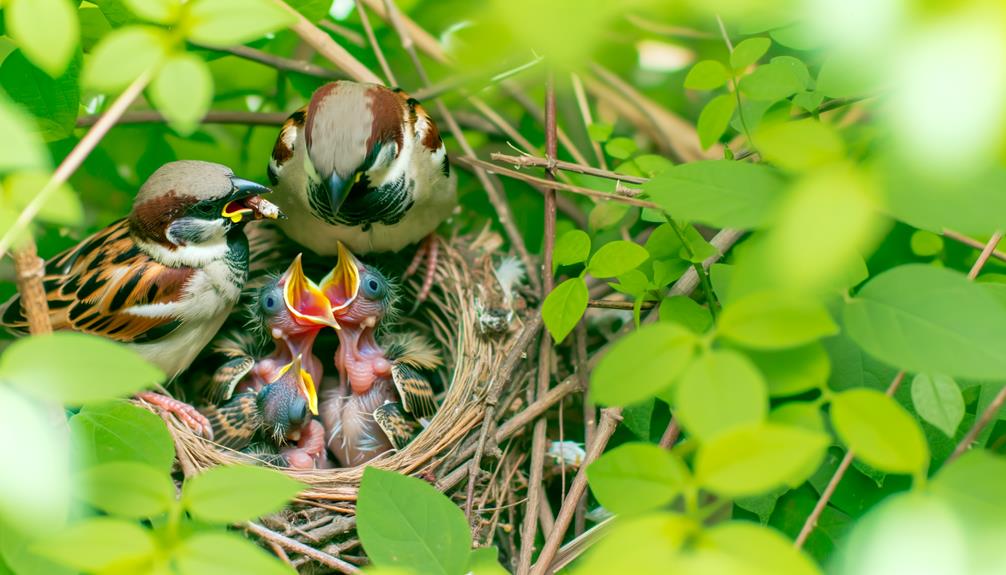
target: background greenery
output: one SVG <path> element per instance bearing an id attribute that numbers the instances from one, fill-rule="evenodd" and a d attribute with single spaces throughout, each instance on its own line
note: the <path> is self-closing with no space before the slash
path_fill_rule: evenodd
<path id="1" fill-rule="evenodd" d="M 999 419 L 1006 378 L 1006 278 L 1000 256 L 978 257 L 1006 226 L 1003 134 L 1006 106 L 1006 10 L 997 2 L 776 0 L 491 2 L 403 1 L 397 7 L 442 45 L 446 59 L 419 43 L 435 94 L 459 118 L 465 140 L 483 160 L 492 152 L 545 156 L 542 110 L 546 74 L 555 77 L 562 158 L 636 177 L 623 183 L 569 172 L 563 182 L 608 195 L 601 200 L 563 193 L 554 245 L 544 237 L 543 194 L 526 182 L 500 177 L 521 240 L 533 255 L 552 252 L 556 287 L 541 304 L 545 323 L 563 362 L 576 354 L 572 340 L 583 338 L 591 357 L 590 396 L 618 426 L 598 460 L 587 463 L 591 515 L 605 536 L 569 569 L 576 573 L 1000 573 L 1006 571 L 999 544 L 1006 529 L 1006 428 Z M 345 74 L 303 42 L 293 14 L 273 0 L 4 0 L 0 62 L 0 247 L 23 235 L 13 221 L 41 190 L 46 200 L 30 230 L 42 255 L 50 256 L 127 213 L 135 190 L 160 164 L 191 157 L 223 163 L 244 177 L 262 181 L 279 121 L 327 79 Z M 0 573 L 273 573 L 290 569 L 226 527 L 276 510 L 301 487 L 281 474 L 249 467 L 216 470 L 186 481 L 178 493 L 169 477 L 175 449 L 159 417 L 125 403 L 107 402 L 160 382 L 163 376 L 115 345 L 68 333 L 10 343 L 0 362 Z M 464 513 L 422 481 L 368 469 L 359 497 L 359 536 L 376 569 L 429 573 L 498 572 L 516 567 L 516 554 L 473 546 Z M 302 0 L 288 3 L 379 76 L 383 75 L 352 1 Z M 62 187 L 45 184 L 95 120 L 136 79 L 150 80 L 141 97 Z M 500 221 L 479 180 L 459 162 L 461 209 L 448 226 L 463 234 Z M 368 2 L 374 32 L 399 85 L 416 94 L 426 87 L 397 34 Z M 261 62 L 262 54 L 311 62 L 308 74 Z M 582 418 L 566 410 L 565 439 L 583 440 Z M 0 261 L 0 298 L 14 293 L 10 260 Z M 589 299 L 628 301 L 628 310 L 587 309 Z M 694 273 L 701 277 L 693 294 L 674 291 L 675 281 Z M 545 492 L 556 509 L 566 485 L 552 477 Z M 463 156 L 461 142 L 443 129 L 451 157 Z M 241 113 L 235 124 L 217 123 L 221 112 Z M 573 87 L 585 85 L 588 119 Z"/>

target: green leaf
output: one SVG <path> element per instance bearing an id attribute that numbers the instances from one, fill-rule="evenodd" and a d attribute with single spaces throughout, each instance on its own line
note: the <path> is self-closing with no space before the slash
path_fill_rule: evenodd
<path id="1" fill-rule="evenodd" d="M 770 63 L 757 68 L 750 74 L 742 78 L 739 83 L 739 88 L 742 93 L 752 100 L 759 101 L 774 102 L 790 96 L 803 88 L 803 84 L 797 74 L 790 65 L 779 63 Z"/>
<path id="2" fill-rule="evenodd" d="M 932 257 L 937 255 L 943 251 L 943 241 L 942 237 L 926 230 L 916 230 L 911 237 L 910 243 L 912 251 L 915 255 L 922 257 Z"/>
<path id="3" fill-rule="evenodd" d="M 701 442 L 706 442 L 736 426 L 764 421 L 768 408 L 768 400 L 766 386 L 761 374 L 742 354 L 729 350 L 713 350 L 693 362 L 678 383 L 675 396 L 676 415 L 686 430 Z"/>
<path id="4" fill-rule="evenodd" d="M 42 398 L 74 405 L 103 401 L 151 387 L 164 379 L 163 373 L 145 360 L 136 352 L 123 345 L 96 336 L 67 332 L 58 332 L 53 334 L 22 339 L 14 342 L 0 358 L 0 378 L 27 392 Z"/>
<path id="5" fill-rule="evenodd" d="M 634 140 L 626 137 L 616 137 L 606 142 L 604 148 L 607 154 L 614 158 L 621 159 L 626 159 L 632 156 L 638 148 Z"/>
<path id="6" fill-rule="evenodd" d="M 290 26 L 296 21 L 294 16 L 270 0 L 199 0 L 190 7 L 188 15 L 188 36 L 190 40 L 216 47 L 225 47 L 248 42 Z"/>
<path id="7" fill-rule="evenodd" d="M 163 30 L 147 26 L 130 26 L 112 31 L 94 48 L 85 66 L 81 84 L 98 90 L 116 91 L 125 87 L 146 71 L 157 67 L 165 56 L 171 41 Z"/>
<path id="8" fill-rule="evenodd" d="M 837 51 L 825 58 L 821 66 L 817 79 L 817 91 L 826 97 L 835 98 L 852 98 L 870 95 L 879 89 L 887 81 L 878 74 L 881 67 L 871 66 L 863 66 L 860 58 L 847 55 Z"/>
<path id="9" fill-rule="evenodd" d="M 644 246 L 652 259 L 657 260 L 663 260 L 680 257 L 683 246 L 680 239 L 671 226 L 667 223 L 663 223 L 655 228 L 646 241 Z"/>
<path id="10" fill-rule="evenodd" d="M 727 339 L 753 349 L 780 349 L 803 345 L 838 332 L 838 328 L 824 307 L 813 300 L 800 298 L 783 292 L 772 291 L 751 294 L 730 303 L 724 308 L 719 321 L 718 333 Z"/>
<path id="11" fill-rule="evenodd" d="M 913 379 L 911 390 L 913 404 L 919 416 L 945 433 L 948 437 L 953 438 L 965 414 L 965 403 L 959 386 L 951 377 L 935 374 L 917 374 Z"/>
<path id="12" fill-rule="evenodd" d="M 698 532 L 700 528 L 693 520 L 682 515 L 669 513 L 661 513 L 618 520 L 610 531 L 589 549 L 585 557 L 573 571 L 574 575 L 650 574 L 667 573 L 687 539 Z"/>
<path id="13" fill-rule="evenodd" d="M 62 184 L 52 192 L 38 213 L 37 219 L 53 224 L 70 226 L 79 225 L 83 222 L 84 211 L 79 198 L 72 188 L 66 184 Z M 28 205 L 48 183 L 52 175 L 41 171 L 27 170 L 11 174 L 4 182 L 4 191 L 12 201 L 13 205 L 20 209 Z"/>
<path id="14" fill-rule="evenodd" d="M 36 134 L 29 118 L 16 106 L 12 105 L 6 97 L 0 96 L 0 133 L 4 134 L 0 148 L 0 174 L 23 169 L 47 169 L 49 165 L 48 156 Z"/>
<path id="15" fill-rule="evenodd" d="M 782 350 L 760 351 L 749 351 L 747 355 L 763 374 L 768 384 L 769 395 L 775 397 L 793 395 L 822 387 L 827 383 L 830 371 L 830 362 L 825 348 L 818 341 L 803 346 Z"/>
<path id="16" fill-rule="evenodd" d="M 694 334 L 675 324 L 659 323 L 646 325 L 615 342 L 610 351 L 603 356 L 591 374 L 590 387 L 593 401 L 606 405 L 630 405 L 649 398 L 669 387 L 691 362 L 697 341 Z"/>
<path id="17" fill-rule="evenodd" d="M 183 540 L 174 553 L 174 559 L 180 575 L 293 575 L 295 571 L 258 546 L 238 535 L 224 532 L 204 531 L 192 535 Z"/>
<path id="18" fill-rule="evenodd" d="M 650 397 L 650 399 L 634 404 L 625 407 L 622 412 L 622 425 L 631 432 L 638 438 L 646 441 L 650 439 L 655 399 Z"/>
<path id="19" fill-rule="evenodd" d="M 679 253 L 679 256 L 693 263 L 701 263 L 711 257 L 718 255 L 720 252 L 702 236 L 694 226 L 690 225 L 684 225 L 682 230 L 682 234 L 684 242 L 682 249 Z"/>
<path id="20" fill-rule="evenodd" d="M 890 473 L 922 473 L 929 462 L 928 448 L 922 431 L 910 414 L 895 401 L 879 391 L 868 389 L 854 389 L 835 394 L 831 401 L 831 419 L 836 432 L 842 440 L 857 457 L 872 467 Z"/>
<path id="21" fill-rule="evenodd" d="M 73 57 L 78 45 L 80 33 L 76 7 L 66 0 L 11 0 L 7 4 L 4 14 L 7 31 L 30 60 L 52 77 L 57 77 L 63 74 Z"/>
<path id="22" fill-rule="evenodd" d="M 175 487 L 168 474 L 163 471 L 142 463 L 124 461 L 108 463 L 89 468 L 80 475 L 79 480 L 81 487 L 80 498 L 95 507 L 110 514 L 129 519 L 141 519 L 153 517 L 167 511 L 175 500 Z"/>
<path id="23" fill-rule="evenodd" d="M 175 22 L 180 15 L 181 9 L 181 3 L 177 0 L 122 0 L 129 10 L 142 19 L 159 24 L 169 24 Z"/>
<path id="24" fill-rule="evenodd" d="M 587 473 L 591 489 L 598 501 L 607 509 L 618 514 L 635 514 L 661 508 L 677 497 L 689 477 L 688 470 L 680 459 L 669 451 L 653 444 L 636 442 L 623 444 L 605 454 L 588 467 Z"/>
<path id="25" fill-rule="evenodd" d="M 576 277 L 562 282 L 549 293 L 542 305 L 542 316 L 545 324 L 556 343 L 561 343 L 577 324 L 585 312 L 589 297 L 587 286 L 582 278 Z"/>
<path id="26" fill-rule="evenodd" d="M 725 94 L 716 97 L 707 103 L 700 114 L 697 124 L 697 129 L 703 149 L 707 149 L 718 141 L 727 128 L 736 108 L 736 98 L 731 94 Z"/>
<path id="27" fill-rule="evenodd" d="M 787 170 L 798 171 L 810 170 L 825 164 L 837 162 L 845 157 L 845 149 L 844 142 L 831 126 L 815 119 L 804 119 L 795 121 L 768 124 L 762 123 L 754 137 L 763 158 Z"/>
<path id="28" fill-rule="evenodd" d="M 813 575 L 822 573 L 810 559 L 779 532 L 771 528 L 743 521 L 732 521 L 714 527 L 705 533 L 705 538 L 715 546 L 716 551 L 729 557 L 736 566 L 735 570 L 723 571 L 735 573 L 802 575 Z"/>
<path id="29" fill-rule="evenodd" d="M 957 460 L 941 468 L 930 485 L 933 491 L 954 504 L 972 517 L 988 516 L 998 523 L 1006 512 L 1006 458 L 982 449 L 974 449 L 967 452 Z"/>
<path id="30" fill-rule="evenodd" d="M 735 46 L 730 57 L 731 66 L 736 70 L 740 70 L 744 69 L 758 61 L 768 50 L 771 46 L 771 40 L 763 37 L 747 38 Z"/>
<path id="31" fill-rule="evenodd" d="M 244 465 L 227 465 L 213 468 L 187 480 L 183 486 L 182 501 L 191 514 L 198 519 L 213 523 L 232 523 L 256 518 L 279 510 L 292 498 L 304 489 L 305 485 L 276 470 Z"/>
<path id="32" fill-rule="evenodd" d="M 649 254 L 645 248 L 633 242 L 625 240 L 616 240 L 603 245 L 591 258 L 586 271 L 596 278 L 605 278 L 619 276 L 637 267 L 649 258 Z"/>
<path id="33" fill-rule="evenodd" d="M 771 63 L 783 65 L 790 67 L 793 72 L 800 81 L 804 88 L 810 90 L 813 86 L 813 82 L 806 64 L 799 59 L 791 56 L 780 56 L 772 58 Z"/>
<path id="34" fill-rule="evenodd" d="M 121 401 L 100 405 L 86 406 L 69 420 L 72 450 L 82 464 L 77 467 L 122 461 L 131 461 L 144 463 L 164 473 L 171 472 L 175 453 L 172 438 L 162 419 L 148 410 Z"/>
<path id="35" fill-rule="evenodd" d="M 692 90 L 712 90 L 721 86 L 726 83 L 730 76 L 728 71 L 724 65 L 717 61 L 711 60 L 703 60 L 694 65 L 686 77 L 684 83 L 685 87 Z"/>
<path id="36" fill-rule="evenodd" d="M 121 573 L 136 572 L 128 566 L 137 566 L 152 559 L 156 546 L 155 542 L 150 531 L 135 523 L 108 517 L 97 517 L 84 520 L 52 536 L 46 538 L 34 545 L 33 551 L 58 563 L 72 568 L 90 572 L 107 572 L 114 569 Z"/>
<path id="37" fill-rule="evenodd" d="M 45 140 L 60 140 L 73 134 L 79 106 L 80 92 L 78 85 L 81 59 L 78 54 L 72 58 L 65 72 L 55 79 L 28 61 L 21 50 L 15 50 L 0 64 L 0 84 L 13 101 L 27 109 L 35 118 Z"/>
<path id="38" fill-rule="evenodd" d="M 1006 309 L 980 286 L 969 282 L 963 274 L 926 265 L 900 265 L 873 278 L 844 309 L 844 323 L 847 333 L 864 351 L 893 366 L 916 373 L 942 373 L 952 377 L 999 380 L 1006 371 L 1006 332 L 998 327 L 1006 324 Z"/>
<path id="39" fill-rule="evenodd" d="M 590 211 L 588 218 L 588 224 L 590 229 L 594 231 L 605 230 L 614 226 L 620 223 L 631 208 L 628 204 L 611 201 L 597 203 Z"/>
<path id="40" fill-rule="evenodd" d="M 453 502 L 424 481 L 368 466 L 364 471 L 357 502 L 357 526 L 359 537 L 371 561 L 378 566 L 402 566 L 422 573 L 452 575 L 463 573 L 468 561 L 471 544 L 471 536 L 465 516 Z"/>
<path id="41" fill-rule="evenodd" d="M 769 423 L 740 426 L 719 435 L 700 447 L 695 462 L 696 479 L 702 487 L 725 497 L 738 497 L 758 495 L 784 485 L 796 485 L 807 479 L 823 460 L 829 441 L 827 435 L 802 428 Z"/>
<path id="42" fill-rule="evenodd" d="M 668 159 L 662 156 L 654 154 L 643 154 L 635 157 L 632 161 L 639 169 L 642 175 L 651 178 L 665 171 L 673 166 L 673 163 Z"/>
<path id="43" fill-rule="evenodd" d="M 821 432 L 825 431 L 820 405 L 815 402 L 809 402 L 791 401 L 777 407 L 769 413 L 768 420 L 771 423 L 804 428 L 810 431 Z"/>
<path id="44" fill-rule="evenodd" d="M 499 550 L 495 547 L 481 547 L 471 550 L 467 570 L 473 575 L 509 575 L 509 572 L 500 564 L 499 557 Z"/>
<path id="45" fill-rule="evenodd" d="M 650 180 L 644 187 L 644 191 L 657 203 L 676 218 L 705 223 L 719 227 L 758 228 L 767 223 L 782 195 L 784 182 L 775 170 L 762 165 L 724 160 L 694 162 L 676 166 Z"/>
<path id="46" fill-rule="evenodd" d="M 611 124 L 603 123 L 594 123 L 587 126 L 588 135 L 592 141 L 600 143 L 606 142 L 610 138 L 613 131 L 613 127 Z"/>
<path id="47" fill-rule="evenodd" d="M 577 264 L 585 261 L 589 255 L 591 244 L 590 237 L 586 232 L 576 229 L 572 229 L 561 235 L 555 244 L 553 258 L 553 274 L 559 266 Z"/>
<path id="48" fill-rule="evenodd" d="M 705 333 L 712 325 L 713 320 L 708 308 L 702 306 L 687 296 L 672 296 L 663 300 L 658 308 L 659 318 L 662 322 L 671 322 L 683 325 L 694 333 L 699 334 Z"/>
<path id="49" fill-rule="evenodd" d="M 200 121 L 209 109 L 213 96 L 213 80 L 208 67 L 199 57 L 186 53 L 179 53 L 168 58 L 161 67 L 150 87 L 150 95 L 158 110 L 162 112 L 172 127 L 182 135 L 189 135 L 197 129 Z"/>

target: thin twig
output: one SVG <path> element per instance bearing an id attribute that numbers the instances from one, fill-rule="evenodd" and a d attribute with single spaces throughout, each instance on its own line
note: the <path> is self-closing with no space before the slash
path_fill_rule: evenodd
<path id="1" fill-rule="evenodd" d="M 582 405 L 584 432 L 584 445 L 591 445 L 596 431 L 596 410 L 590 398 L 588 367 L 588 335 L 585 321 L 581 319 L 574 330 L 575 344 L 575 375 L 581 386 L 583 392 Z M 586 511 L 587 499 L 585 495 L 580 497 L 574 519 L 574 533 L 578 536 L 584 532 L 586 523 Z"/>
<path id="2" fill-rule="evenodd" d="M 578 106 L 584 121 L 584 125 L 589 137 L 589 127 L 594 123 L 590 108 L 583 85 L 583 82 L 577 74 L 573 73 L 571 76 L 571 81 Z M 590 142 L 599 166 L 604 170 L 607 170 L 607 163 L 599 142 L 595 141 L 591 138 Z"/>
<path id="3" fill-rule="evenodd" d="M 560 182 L 551 182 L 547 180 L 502 167 L 471 157 L 458 158 L 459 163 L 481 168 L 497 174 L 524 181 L 539 187 L 551 187 L 558 190 L 566 191 L 598 199 L 609 200 L 634 206 L 660 209 L 659 205 L 653 202 L 615 194 L 603 192 Z"/>
<path id="4" fill-rule="evenodd" d="M 485 190 L 490 201 L 497 213 L 497 217 L 507 234 L 509 240 L 525 265 L 529 280 L 535 289 L 540 289 L 541 281 L 533 260 L 514 221 L 513 216 L 502 190 L 497 189 L 492 180 L 484 169 L 476 169 L 476 176 Z M 384 0 L 384 18 L 390 22 L 400 38 L 403 47 L 409 55 L 424 86 L 430 87 L 430 79 L 415 50 L 413 33 L 403 21 L 402 16 L 392 0 Z M 436 103 L 439 114 L 444 120 L 453 136 L 466 156 L 475 157 L 474 151 L 449 109 L 438 99 Z M 373 1 L 365 0 L 370 7 L 380 14 Z"/>
<path id="5" fill-rule="evenodd" d="M 986 243 L 975 239 L 956 231 L 944 228 L 941 234 L 958 242 L 980 250 L 985 248 Z M 1006 261 L 1006 253 L 997 249 L 992 251 L 992 256 L 1002 261 Z"/>
<path id="6" fill-rule="evenodd" d="M 666 449 L 669 449 L 673 447 L 679 438 L 681 429 L 676 418 L 672 415 L 671 419 L 662 436 L 659 442 L 660 446 Z"/>
<path id="7" fill-rule="evenodd" d="M 381 84 L 381 79 L 347 51 L 330 36 L 307 19 L 299 12 L 282 0 L 272 0 L 278 5 L 288 11 L 295 19 L 295 23 L 290 27 L 298 36 L 339 69 L 345 71 L 353 80 Z"/>
<path id="8" fill-rule="evenodd" d="M 322 19 L 318 24 L 320 27 L 337 34 L 349 42 L 361 48 L 366 47 L 366 40 L 356 31 L 326 19 Z"/>
<path id="9" fill-rule="evenodd" d="M 284 113 L 268 113 L 244 111 L 209 111 L 200 122 L 204 124 L 232 124 L 266 126 L 275 126 L 282 125 L 289 116 Z M 138 110 L 124 113 L 116 124 L 121 125 L 155 123 L 165 123 L 166 119 L 161 113 L 153 110 Z M 88 127 L 93 125 L 104 115 L 86 115 L 78 117 L 76 127 Z"/>
<path id="10" fill-rule="evenodd" d="M 544 461 L 547 437 L 547 419 L 543 417 L 536 421 L 533 429 L 530 474 L 528 485 L 528 500 L 521 532 L 521 545 L 517 573 L 523 575 L 530 571 L 538 523 L 538 516 L 542 508 Z M 553 264 L 556 218 L 556 190 L 551 187 L 545 189 L 543 266 L 542 270 L 543 284 L 542 298 L 552 291 L 554 283 Z M 554 160 L 557 153 L 557 125 L 554 77 L 550 72 L 546 87 L 545 120 L 546 152 L 547 157 Z M 551 380 L 551 363 L 552 343 L 548 335 L 543 335 L 539 354 L 538 375 L 535 399 L 546 396 Z M 555 183 L 555 170 L 550 168 L 546 174 L 549 181 Z M 546 536 L 554 534 L 554 530 Z"/>
<path id="11" fill-rule="evenodd" d="M 405 14 L 399 14 L 397 18 L 403 30 L 410 39 L 410 43 L 414 42 L 424 53 L 440 63 L 447 64 L 452 61 L 437 39 L 417 24 Z M 364 0 L 365 4 L 376 14 L 385 21 L 389 22 L 389 10 L 383 0 Z"/>
<path id="12" fill-rule="evenodd" d="M 345 74 L 301 60 L 287 58 L 245 46 L 238 46 L 219 48 L 192 42 L 193 46 L 202 49 L 219 52 L 228 53 L 235 56 L 252 61 L 277 69 L 325 79 L 334 79 L 345 78 Z"/>
<path id="13" fill-rule="evenodd" d="M 595 308 L 609 309 L 630 311 L 634 311 L 634 302 L 602 299 L 598 300 L 592 299 L 588 301 L 588 307 Z M 641 309 L 650 309 L 655 307 L 656 303 L 652 301 L 643 301 L 641 304 Z"/>
<path id="14" fill-rule="evenodd" d="M 49 315 L 48 301 L 42 281 L 45 274 L 45 261 L 38 256 L 35 242 L 31 234 L 27 234 L 14 253 L 14 259 L 17 289 L 20 295 L 20 304 L 29 325 L 29 334 L 34 335 L 44 335 L 52 332 L 52 328 Z"/>
<path id="15" fill-rule="evenodd" d="M 812 532 L 829 501 L 854 458 L 854 452 L 850 447 L 841 462 L 803 526 L 793 545 L 798 549 L 802 547 Z M 980 272 L 1003 236 L 1002 232 L 996 231 L 984 247 L 981 254 L 969 271 L 967 278 L 973 280 Z M 982 417 L 965 437 L 948 460 L 951 461 L 962 453 L 974 438 L 969 439 L 973 431 L 975 438 L 980 431 L 979 425 L 983 425 L 981 420 L 987 414 L 983 413 Z M 892 397 L 902 382 L 905 376 L 905 371 L 899 371 L 886 390 L 886 394 Z M 1006 401 L 1006 393 L 1001 391 L 1002 399 Z"/>
<path id="16" fill-rule="evenodd" d="M 597 459 L 603 451 L 621 419 L 621 408 L 606 408 L 601 411 L 601 418 L 594 441 L 589 447 L 584 459 L 570 487 L 568 498 L 560 510 L 555 522 L 555 526 L 547 538 L 531 573 L 535 575 L 546 575 L 554 557 L 560 546 L 574 514 L 577 500 L 585 493 L 587 485 L 587 469 L 591 463 Z"/>
<path id="17" fill-rule="evenodd" d="M 252 522 L 247 522 L 242 525 L 245 529 L 267 541 L 274 543 L 284 548 L 309 557 L 326 566 L 345 574 L 352 574 L 361 572 L 357 567 L 343 560 L 292 539 L 256 523 Z"/>
<path id="18" fill-rule="evenodd" d="M 369 42 L 389 85 L 397 87 L 398 83 L 390 67 L 376 38 L 368 16 L 361 0 L 355 0 L 357 11 Z"/>
<path id="19" fill-rule="evenodd" d="M 0 257 L 6 254 L 16 238 L 24 232 L 55 191 L 60 188 L 79 167 L 104 136 L 119 119 L 128 107 L 143 91 L 150 79 L 152 73 L 148 70 L 140 74 L 116 99 L 109 108 L 62 161 L 46 184 L 33 198 L 0 240 Z"/>
<path id="20" fill-rule="evenodd" d="M 946 461 L 944 465 L 952 463 L 967 451 L 975 442 L 980 434 L 997 416 L 1003 405 L 1006 400 L 1006 384 L 999 391 L 991 402 L 982 413 L 979 418 L 973 426 L 957 445 L 954 451 Z"/>
<path id="21" fill-rule="evenodd" d="M 552 168 L 634 184 L 643 184 L 647 182 L 648 178 L 627 175 L 593 167 L 560 160 L 556 160 L 550 163 L 548 159 L 532 156 L 515 156 L 494 152 L 489 156 L 493 160 L 521 167 L 535 167 Z"/>

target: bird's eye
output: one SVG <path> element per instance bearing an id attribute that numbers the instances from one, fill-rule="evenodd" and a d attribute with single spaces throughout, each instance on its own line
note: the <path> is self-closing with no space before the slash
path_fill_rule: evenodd
<path id="1" fill-rule="evenodd" d="M 373 275 L 369 275 L 362 281 L 362 289 L 366 297 L 370 299 L 376 299 L 381 298 L 385 295 L 386 287 L 383 281 Z"/>
<path id="2" fill-rule="evenodd" d="M 298 397 L 290 406 L 289 417 L 291 427 L 295 429 L 300 427 L 307 419 L 307 402 L 302 398 Z"/>
<path id="3" fill-rule="evenodd" d="M 279 293 L 279 290 L 274 288 L 269 288 L 260 299 L 262 310 L 268 314 L 272 315 L 279 311 L 282 304 L 282 299 Z"/>

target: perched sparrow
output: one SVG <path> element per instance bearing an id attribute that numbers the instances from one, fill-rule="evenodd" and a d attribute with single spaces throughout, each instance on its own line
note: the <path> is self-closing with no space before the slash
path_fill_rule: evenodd
<path id="1" fill-rule="evenodd" d="M 392 286 L 380 272 L 361 263 L 340 245 L 339 261 L 320 286 L 333 305 L 333 311 L 342 328 L 338 333 L 340 341 L 335 360 L 340 376 L 339 388 L 326 391 L 320 410 L 327 434 L 328 446 L 342 466 L 354 466 L 365 462 L 388 450 L 401 447 L 410 440 L 416 426 L 409 421 L 405 412 L 416 418 L 431 416 L 437 410 L 432 389 L 421 371 L 435 369 L 441 362 L 435 350 L 421 338 L 410 335 L 400 335 L 387 338 L 382 346 L 376 341 L 375 332 L 379 324 L 392 311 L 394 299 Z"/>
<path id="2" fill-rule="evenodd" d="M 322 255 L 335 255 L 340 240 L 356 253 L 397 251 L 428 236 L 449 216 L 457 201 L 455 183 L 450 177 L 448 158 L 437 127 L 423 107 L 401 90 L 392 90 L 379 85 L 337 80 L 316 90 L 307 106 L 292 114 L 283 126 L 274 147 L 267 172 L 277 191 L 277 202 L 290 217 L 281 227 L 292 239 Z M 436 242 L 425 242 L 430 259 L 420 300 L 424 298 L 433 278 Z"/>
<path id="3" fill-rule="evenodd" d="M 198 161 L 177 161 L 162 166 L 141 187 L 129 216 L 103 229 L 48 262 L 44 281 L 53 329 L 94 333 L 126 344 L 173 378 L 188 367 L 203 347 L 214 337 L 240 296 L 248 271 L 248 244 L 242 228 L 249 217 L 279 218 L 279 209 L 259 196 L 270 191 L 261 185 L 237 178 L 226 166 Z M 209 434 L 209 423 L 192 407 L 157 393 L 147 392 L 138 396 L 175 413 L 190 427 Z M 27 325 L 18 295 L 0 307 L 0 325 L 25 333 Z"/>

